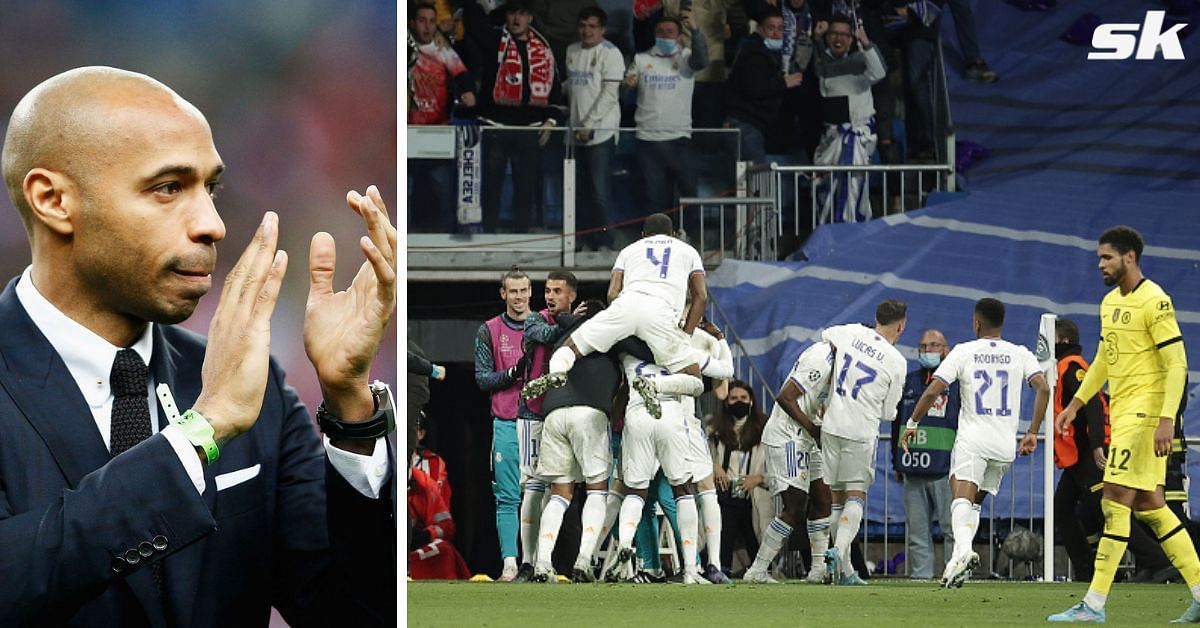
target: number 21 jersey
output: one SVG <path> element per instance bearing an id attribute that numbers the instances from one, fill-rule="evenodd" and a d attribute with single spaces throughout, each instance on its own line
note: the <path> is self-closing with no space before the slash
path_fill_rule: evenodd
<path id="1" fill-rule="evenodd" d="M 957 442 L 969 443 L 971 451 L 988 459 L 1004 462 L 1013 461 L 1016 451 L 1016 436 L 1021 413 L 1021 397 L 1023 387 L 1042 370 L 1035 356 L 1026 347 L 1014 344 L 999 338 L 981 338 L 955 346 L 932 376 L 949 385 L 956 381 L 960 384 L 961 401 Z"/>

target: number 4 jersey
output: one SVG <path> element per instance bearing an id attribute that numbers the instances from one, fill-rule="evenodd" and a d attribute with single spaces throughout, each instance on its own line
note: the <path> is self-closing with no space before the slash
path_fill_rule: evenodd
<path id="1" fill-rule="evenodd" d="M 949 385 L 957 381 L 960 387 L 961 402 L 959 414 L 958 442 L 970 444 L 971 451 L 987 459 L 1003 462 L 1013 461 L 1016 451 L 1016 438 L 1021 411 L 1022 388 L 1035 376 L 1043 372 L 1035 356 L 1026 347 L 1014 344 L 999 338 L 982 338 L 959 344 L 953 349 L 935 372 L 934 377 Z"/>
<path id="2" fill-rule="evenodd" d="M 836 354 L 831 380 L 831 390 L 821 432 L 859 442 L 868 442 L 878 438 L 880 421 L 894 421 L 906 376 L 907 363 L 898 350 L 873 329 L 859 324 L 849 324 L 824 329 L 822 338 L 834 347 Z"/>
<path id="3" fill-rule="evenodd" d="M 689 280 L 692 274 L 705 272 L 701 257 L 694 248 L 684 241 L 665 235 L 656 235 L 643 238 L 624 248 L 617 257 L 613 270 L 623 272 L 622 290 L 638 292 L 663 298 L 675 313 L 681 313 L 685 303 Z"/>

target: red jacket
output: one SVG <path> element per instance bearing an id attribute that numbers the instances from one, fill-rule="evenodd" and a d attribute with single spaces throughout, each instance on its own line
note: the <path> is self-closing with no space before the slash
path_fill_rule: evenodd
<path id="1" fill-rule="evenodd" d="M 420 546 L 411 548 L 408 558 L 409 577 L 416 579 L 465 579 L 470 577 L 470 573 L 463 559 L 451 543 L 455 532 L 455 526 L 448 507 L 442 498 L 435 481 L 419 468 L 412 468 L 408 487 L 408 515 L 412 533 L 423 541 Z"/>

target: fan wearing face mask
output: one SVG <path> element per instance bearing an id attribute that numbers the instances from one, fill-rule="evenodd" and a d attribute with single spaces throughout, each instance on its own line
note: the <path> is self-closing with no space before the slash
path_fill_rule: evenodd
<path id="1" fill-rule="evenodd" d="M 804 77 L 800 72 L 786 73 L 783 61 L 784 33 L 784 19 L 778 10 L 769 10 L 760 17 L 756 31 L 740 42 L 728 80 L 726 95 L 727 114 L 729 126 L 740 131 L 741 160 L 761 163 L 765 161 L 765 130 L 779 113 L 786 90 L 800 85 Z"/>
<path id="2" fill-rule="evenodd" d="M 650 49 L 638 53 L 625 73 L 624 85 L 637 90 L 636 131 L 637 158 L 646 186 L 647 210 L 655 212 L 663 211 L 676 206 L 679 197 L 697 196 L 697 170 L 692 161 L 692 104 L 696 73 L 708 65 L 707 43 L 703 34 L 695 28 L 689 13 L 686 23 L 674 17 L 661 17 L 655 28 L 655 43 Z M 686 27 L 691 31 L 692 47 L 686 47 L 681 39 Z"/>
<path id="3" fill-rule="evenodd" d="M 941 393 L 927 417 L 921 424 L 922 432 L 906 454 L 899 446 L 901 422 L 892 422 L 892 463 L 898 480 L 903 481 L 908 544 L 906 548 L 909 576 L 914 579 L 932 579 L 935 573 L 941 573 L 944 565 L 936 565 L 931 525 L 936 520 L 943 533 L 947 558 L 952 554 L 953 538 L 950 509 L 952 499 L 948 477 L 950 456 L 957 428 L 959 408 L 959 385 L 955 383 Z M 909 372 L 906 379 L 897 416 L 911 416 L 918 400 L 930 382 L 936 369 L 949 352 L 948 341 L 939 329 L 927 329 L 921 335 L 918 346 L 917 368 Z"/>

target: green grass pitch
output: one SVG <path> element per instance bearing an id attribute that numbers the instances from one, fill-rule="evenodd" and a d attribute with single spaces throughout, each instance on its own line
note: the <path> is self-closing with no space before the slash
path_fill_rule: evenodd
<path id="1" fill-rule="evenodd" d="M 1081 599 L 1087 584 L 972 581 L 959 590 L 940 590 L 935 583 L 876 579 L 867 587 L 834 587 L 804 584 L 708 586 L 607 584 L 521 584 L 449 582 L 408 582 L 406 593 L 408 626 L 630 626 L 677 628 L 696 625 L 735 628 L 754 626 L 855 626 L 860 628 L 1014 626 L 1046 625 L 1045 616 L 1065 609 Z M 1161 626 L 1182 614 L 1191 600 L 1185 585 L 1117 584 L 1113 586 L 1108 605 L 1108 624 L 1119 626 Z"/>

